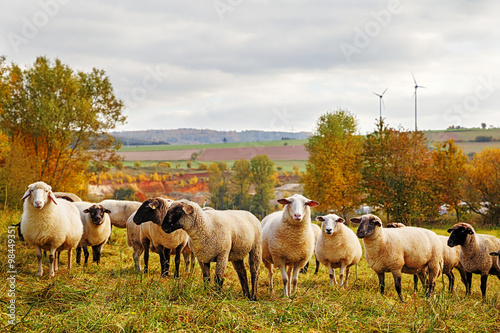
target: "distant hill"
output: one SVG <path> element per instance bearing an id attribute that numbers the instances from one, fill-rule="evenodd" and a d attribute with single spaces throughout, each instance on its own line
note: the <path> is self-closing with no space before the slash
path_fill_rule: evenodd
<path id="1" fill-rule="evenodd" d="M 267 131 L 251 130 L 236 132 L 238 131 L 222 131 L 203 129 L 194 129 L 184 128 L 182 129 L 150 130 L 136 131 L 129 131 L 115 132 L 109 133 L 127 145 L 138 145 L 167 144 L 175 145 L 221 143 L 225 142 L 230 143 L 264 141 L 270 141 L 286 139 L 305 139 L 312 134 L 309 132 L 289 132 Z"/>

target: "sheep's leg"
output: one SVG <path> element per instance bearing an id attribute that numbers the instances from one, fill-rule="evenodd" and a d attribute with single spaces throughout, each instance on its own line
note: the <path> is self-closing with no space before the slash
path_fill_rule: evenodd
<path id="1" fill-rule="evenodd" d="M 466 289 L 466 295 L 470 295 L 471 291 L 472 274 L 471 272 L 466 272 L 466 282 L 467 280 Z"/>
<path id="2" fill-rule="evenodd" d="M 345 270 L 345 275 L 344 282 L 343 286 L 347 287 L 348 285 L 348 281 L 350 270 L 350 266 L 347 266 Z"/>
<path id="3" fill-rule="evenodd" d="M 202 271 L 203 281 L 205 285 L 205 289 L 209 284 L 210 280 L 210 262 L 206 263 L 199 262 L 200 267 Z"/>
<path id="4" fill-rule="evenodd" d="M 284 287 L 284 294 L 285 296 L 289 296 L 289 289 L 288 276 L 286 266 L 287 265 L 283 264 L 279 266 L 282 276 L 282 280 Z"/>
<path id="5" fill-rule="evenodd" d="M 462 265 L 460 264 L 456 267 L 458 271 L 459 271 L 462 282 L 466 288 L 467 285 L 467 279 L 465 271 Z M 500 275 L 499 278 L 500 280 Z"/>
<path id="6" fill-rule="evenodd" d="M 88 264 L 89 252 L 87 246 L 83 246 L 84 258 L 84 265 L 87 265 Z"/>
<path id="7" fill-rule="evenodd" d="M 170 250 L 161 245 L 158 245 L 158 251 L 160 258 L 161 272 L 161 276 L 163 277 L 168 276 L 169 272 L 170 251 Z"/>
<path id="8" fill-rule="evenodd" d="M 379 280 L 379 284 L 380 292 L 383 296 L 384 295 L 385 287 L 385 273 L 381 272 L 383 273 L 377 273 L 378 278 Z"/>
<path id="9" fill-rule="evenodd" d="M 194 272 L 194 270 L 196 259 L 194 253 L 191 253 L 190 256 L 191 260 L 190 258 L 191 266 L 190 273 L 193 272 Z"/>
<path id="10" fill-rule="evenodd" d="M 260 246 L 256 246 L 249 254 L 249 258 L 248 260 L 250 273 L 252 290 L 250 296 L 250 300 L 256 301 L 257 299 L 258 280 L 262 255 Z"/>
<path id="11" fill-rule="evenodd" d="M 69 249 L 68 250 L 68 255 L 67 253 L 68 261 L 68 273 L 71 270 L 72 266 L 72 248 L 71 248 Z M 60 257 L 60 252 L 59 255 Z"/>
<path id="12" fill-rule="evenodd" d="M 450 272 L 444 274 L 448 276 L 449 282 L 449 289 L 448 287 L 449 292 L 453 292 L 454 286 L 454 284 L 455 278 L 453 273 L 451 269 Z"/>
<path id="13" fill-rule="evenodd" d="M 79 245 L 76 250 L 76 262 L 79 266 L 80 265 L 81 259 L 81 255 L 82 249 Z"/>
<path id="14" fill-rule="evenodd" d="M 186 253 L 182 253 L 185 264 L 185 270 L 184 272 L 188 274 L 190 273 L 190 255 Z"/>
<path id="15" fill-rule="evenodd" d="M 333 267 L 332 263 L 328 263 L 329 276 L 331 285 L 334 286 L 337 284 L 335 275 L 335 271 Z"/>
<path id="16" fill-rule="evenodd" d="M 315 273 L 313 274 L 318 274 L 319 270 L 319 268 L 320 264 L 318 260 L 316 258 L 316 264 Z"/>
<path id="17" fill-rule="evenodd" d="M 222 290 L 222 288 L 224 280 L 224 273 L 228 263 L 228 255 L 226 254 L 227 255 L 222 255 L 217 258 L 215 270 L 214 280 L 215 284 L 219 290 Z"/>
<path id="18" fill-rule="evenodd" d="M 300 266 L 303 264 L 299 262 L 300 263 L 295 263 L 293 267 L 293 275 L 291 281 L 291 293 L 292 295 L 296 293 L 296 290 L 298 282 L 298 277 L 300 270 Z"/>
<path id="19" fill-rule="evenodd" d="M 273 294 L 274 290 L 273 289 L 273 270 L 274 268 L 272 263 L 264 262 L 265 265 L 268 271 L 268 276 L 269 290 L 270 294 Z"/>
<path id="20" fill-rule="evenodd" d="M 417 292 L 418 290 L 418 286 L 419 276 L 416 274 L 413 275 L 414 287 L 414 292 Z"/>
<path id="21" fill-rule="evenodd" d="M 432 294 L 434 290 L 437 277 L 441 274 L 441 269 L 440 265 L 433 266 L 433 265 L 428 267 L 428 283 L 426 297 L 429 298 Z"/>
<path id="22" fill-rule="evenodd" d="M 487 281 L 488 277 L 488 273 L 481 275 L 481 283 L 480 287 L 483 299 L 487 298 L 486 297 Z"/>
<path id="23" fill-rule="evenodd" d="M 239 260 L 237 261 L 233 261 L 232 263 L 234 268 L 237 273 L 244 296 L 250 299 L 251 300 L 248 283 L 248 280 L 244 262 L 243 260 Z"/>
<path id="24" fill-rule="evenodd" d="M 341 262 L 340 270 L 339 275 L 339 286 L 342 287 L 344 286 L 346 279 L 345 274 L 346 266 L 344 262 Z"/>
<path id="25" fill-rule="evenodd" d="M 55 248 L 51 248 L 49 253 L 49 260 L 50 264 L 49 275 L 50 277 L 54 277 L 55 275 L 55 260 L 57 260 L 56 257 L 56 250 Z"/>
<path id="26" fill-rule="evenodd" d="M 289 265 L 288 267 L 287 265 L 288 284 L 288 291 L 290 297 L 292 295 L 291 288 L 292 278 L 291 280 L 293 270 L 293 266 Z"/>
<path id="27" fill-rule="evenodd" d="M 142 271 L 141 270 L 140 257 L 141 255 L 144 251 L 141 245 L 141 248 L 134 247 L 133 257 L 135 266 L 135 270 L 138 272 Z"/>
<path id="28" fill-rule="evenodd" d="M 401 273 L 399 272 L 393 272 L 393 276 L 395 285 L 396 292 L 397 292 L 401 302 L 404 302 L 401 291 Z"/>
<path id="29" fill-rule="evenodd" d="M 308 268 L 309 266 L 309 262 L 307 262 L 305 266 L 304 264 L 304 267 L 299 271 L 302 273 L 307 273 Z"/>
<path id="30" fill-rule="evenodd" d="M 98 245 L 92 246 L 93 254 L 93 262 L 96 262 L 98 265 L 100 262 L 101 256 L 101 252 L 104 245 L 104 242 Z"/>
<path id="31" fill-rule="evenodd" d="M 38 276 L 42 276 L 43 274 L 43 267 L 42 263 L 43 259 L 42 250 L 39 246 L 36 246 L 37 257 L 39 266 L 37 274 Z"/>
<path id="32" fill-rule="evenodd" d="M 54 263 L 55 267 L 55 269 L 54 267 L 56 273 L 58 270 L 59 263 L 60 257 L 60 253 L 61 253 L 60 251 L 56 251 L 56 254 L 55 255 L 56 259 Z"/>
<path id="33" fill-rule="evenodd" d="M 149 256 L 150 240 L 146 238 L 144 239 L 143 239 L 142 243 L 144 251 L 144 259 L 143 257 L 144 263 L 144 273 L 146 274 L 148 271 Z"/>
<path id="34" fill-rule="evenodd" d="M 180 265 L 181 257 L 181 252 L 184 246 L 183 244 L 181 245 L 179 245 L 176 249 L 175 256 L 174 260 L 175 266 L 174 278 L 178 278 L 179 276 Z"/>

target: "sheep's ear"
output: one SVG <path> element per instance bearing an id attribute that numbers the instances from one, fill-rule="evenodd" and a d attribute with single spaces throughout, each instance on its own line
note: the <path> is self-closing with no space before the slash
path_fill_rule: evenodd
<path id="1" fill-rule="evenodd" d="M 500 256 L 500 253 L 498 252 L 491 252 L 490 255 L 493 256 Z"/>
<path id="2" fill-rule="evenodd" d="M 194 208 L 193 206 L 188 204 L 189 205 L 183 205 L 182 208 L 184 212 L 188 215 L 193 214 L 194 212 Z"/>
<path id="3" fill-rule="evenodd" d="M 450 233 L 454 230 L 450 228 L 450 229 L 447 230 L 448 233 Z"/>
<path id="4" fill-rule="evenodd" d="M 21 200 L 22 201 L 23 201 L 28 197 L 29 197 L 31 193 L 31 189 L 29 187 L 28 189 L 23 196 Z"/>
<path id="5" fill-rule="evenodd" d="M 154 201 L 151 202 L 147 205 L 153 210 L 155 210 L 157 207 L 157 203 Z"/>
<path id="6" fill-rule="evenodd" d="M 55 196 L 52 191 L 49 191 L 49 198 L 53 203 L 57 205 L 56 197 Z"/>
<path id="7" fill-rule="evenodd" d="M 291 203 L 288 199 L 285 198 L 277 200 L 278 202 L 279 203 L 283 205 L 286 205 Z"/>
<path id="8" fill-rule="evenodd" d="M 89 213 L 89 209 L 86 209 L 82 212 L 85 213 Z"/>
<path id="9" fill-rule="evenodd" d="M 359 217 L 353 217 L 355 218 L 350 218 L 350 222 L 352 223 L 356 223 L 357 224 L 361 222 L 361 218 Z"/>
<path id="10" fill-rule="evenodd" d="M 104 209 L 104 213 L 111 214 L 111 211 L 108 209 Z"/>
<path id="11" fill-rule="evenodd" d="M 323 222 L 325 220 L 323 216 L 318 216 L 317 218 L 316 216 L 316 221 L 321 222 Z"/>
<path id="12" fill-rule="evenodd" d="M 320 205 L 320 203 L 316 201 L 312 200 L 310 200 L 305 204 L 311 207 L 315 207 L 319 205 Z"/>
<path id="13" fill-rule="evenodd" d="M 470 235 L 473 235 L 474 233 L 475 232 L 471 229 L 467 229 L 467 233 Z"/>
<path id="14" fill-rule="evenodd" d="M 346 221 L 342 218 L 339 218 L 337 221 L 337 223 L 343 223 Z"/>

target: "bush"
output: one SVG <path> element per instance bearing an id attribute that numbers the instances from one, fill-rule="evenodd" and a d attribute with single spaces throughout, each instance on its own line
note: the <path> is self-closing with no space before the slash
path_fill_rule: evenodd
<path id="1" fill-rule="evenodd" d="M 476 142 L 491 142 L 493 138 L 491 137 L 493 136 L 478 136 L 473 140 Z"/>

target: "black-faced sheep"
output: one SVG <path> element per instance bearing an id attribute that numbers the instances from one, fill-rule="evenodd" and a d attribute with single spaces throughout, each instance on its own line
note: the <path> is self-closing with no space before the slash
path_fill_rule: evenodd
<path id="1" fill-rule="evenodd" d="M 427 287 L 427 297 L 430 297 L 434 289 L 436 278 L 440 276 L 443 263 L 442 255 L 443 251 L 441 242 L 435 233 L 426 229 L 413 227 L 397 228 L 382 228 L 382 222 L 376 215 L 368 214 L 360 217 L 350 218 L 351 222 L 360 224 L 356 233 L 358 237 L 363 239 L 365 250 L 365 256 L 369 265 L 377 274 L 379 280 L 380 292 L 384 295 L 385 283 L 385 272 L 391 272 L 395 282 L 395 288 L 401 301 L 403 301 L 401 290 L 401 277 L 402 273 L 411 274 L 417 274 L 423 277 L 426 272 L 428 280 Z"/>
<path id="2" fill-rule="evenodd" d="M 464 223 L 457 223 L 447 231 L 451 233 L 446 244 L 451 247 L 460 246 L 460 261 L 466 273 L 466 294 L 470 294 L 471 288 L 472 274 L 481 274 L 481 284 L 480 286 L 483 298 L 486 298 L 487 280 L 489 275 L 496 275 L 500 280 L 500 266 L 498 262 L 490 253 L 500 248 L 500 239 L 492 235 L 476 234 L 474 229 L 470 224 Z"/>
<path id="3" fill-rule="evenodd" d="M 76 248 L 82 236 L 83 228 L 79 212 L 74 204 L 63 199 L 59 199 L 55 197 L 52 191 L 51 186 L 43 182 L 37 182 L 28 186 L 28 189 L 22 199 L 24 202 L 24 207 L 23 214 L 21 218 L 21 231 L 27 243 L 36 248 L 39 267 L 37 275 L 43 276 L 42 257 L 42 250 L 49 251 L 50 268 L 49 272 L 49 276 L 54 276 L 57 268 L 56 252 L 60 252 L 64 250 L 68 250 L 68 272 L 71 268 L 72 250 Z"/>
<path id="4" fill-rule="evenodd" d="M 89 252 L 87 248 L 88 246 L 92 246 L 93 262 L 99 264 L 100 262 L 102 248 L 109 238 L 111 233 L 111 224 L 109 214 L 112 212 L 98 204 L 92 204 L 84 202 L 74 202 L 75 205 L 80 211 L 81 220 L 83 225 L 83 234 L 77 248 L 76 259 L 77 264 L 80 264 L 81 253 L 83 248 L 84 256 L 84 264 L 88 263 Z"/>
<path id="5" fill-rule="evenodd" d="M 330 214 L 323 216 L 319 216 L 315 219 L 322 223 L 321 232 L 318 238 L 315 249 L 315 254 L 318 261 L 328 267 L 331 285 L 336 285 L 335 268 L 340 268 L 339 276 L 340 286 L 347 285 L 350 267 L 358 263 L 362 256 L 362 248 L 358 239 L 353 231 L 344 225 L 344 219 L 334 214 Z"/>
<path id="6" fill-rule="evenodd" d="M 262 222 L 263 226 L 262 235 L 262 259 L 268 271 L 270 292 L 273 293 L 273 272 L 274 266 L 278 267 L 281 271 L 284 288 L 284 296 L 290 296 L 295 292 L 298 281 L 298 275 L 300 270 L 309 260 L 313 255 L 315 244 L 315 239 L 313 230 L 311 225 L 310 208 L 320 204 L 301 195 L 296 195 L 278 200 L 284 207 L 282 211 L 272 213 L 264 218 Z"/>
<path id="7" fill-rule="evenodd" d="M 222 288 L 225 270 L 229 260 L 233 264 L 241 284 L 243 294 L 251 300 L 257 300 L 257 292 L 258 278 L 261 260 L 262 242 L 262 234 L 260 222 L 254 215 L 247 211 L 231 210 L 224 211 L 214 210 L 203 211 L 199 204 L 186 200 L 179 200 L 172 204 L 161 226 L 165 232 L 171 233 L 179 229 L 185 230 L 190 238 L 190 245 L 200 265 L 204 281 L 208 282 L 210 278 L 210 262 L 216 262 L 215 275 L 214 279 L 218 288 Z M 250 270 L 252 289 L 250 293 L 244 261 L 245 256 L 249 257 L 248 262 Z"/>

